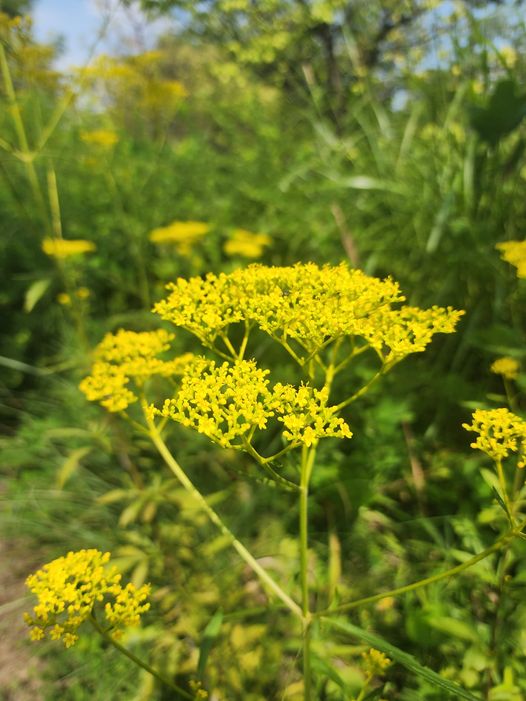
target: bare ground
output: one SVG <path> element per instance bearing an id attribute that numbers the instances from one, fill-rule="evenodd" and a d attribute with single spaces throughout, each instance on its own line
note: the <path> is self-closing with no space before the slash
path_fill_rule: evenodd
<path id="1" fill-rule="evenodd" d="M 22 613 L 30 607 L 24 581 L 33 568 L 33 563 L 21 543 L 12 543 L 0 542 L 0 701 L 43 701 L 39 680 L 40 662 L 28 643 L 27 628 L 22 619 Z"/>

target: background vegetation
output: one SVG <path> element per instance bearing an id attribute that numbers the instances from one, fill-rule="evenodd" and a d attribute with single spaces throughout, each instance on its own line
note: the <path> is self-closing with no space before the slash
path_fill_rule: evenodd
<path id="1" fill-rule="evenodd" d="M 147 11 L 172 14 L 178 22 L 151 49 L 98 57 L 79 71 L 61 72 L 54 67 L 57 48 L 35 43 L 29 21 L 20 17 L 28 3 L 1 2 L 0 174 L 2 347 L 0 351 L 1 535 L 40 564 L 71 549 L 90 547 L 111 551 L 120 567 L 137 585 L 151 580 L 158 593 L 145 625 L 127 641 L 184 684 L 194 675 L 203 640 L 211 641 L 206 673 L 208 686 L 223 700 L 301 699 L 295 645 L 282 612 L 257 614 L 266 596 L 147 447 L 111 416 L 87 403 L 76 387 L 90 364 L 89 352 L 107 330 L 154 328 L 151 306 L 175 277 L 230 270 L 255 260 L 274 265 L 347 261 L 373 275 L 398 279 L 410 303 L 451 305 L 467 312 L 457 333 L 434 341 L 429 352 L 408 359 L 351 410 L 352 441 L 328 449 L 315 481 L 312 569 L 328 557 L 331 581 L 317 577 L 317 597 L 336 590 L 343 600 L 394 587 L 454 565 L 493 542 L 500 524 L 484 460 L 469 450 L 469 436 L 460 428 L 474 407 L 510 406 L 518 413 L 525 409 L 526 373 L 506 385 L 488 369 L 498 355 L 525 359 L 524 284 L 494 248 L 498 242 L 523 239 L 526 214 L 526 30 L 522 3 L 424 0 L 209 0 L 143 0 Z M 367 608 L 349 619 L 373 630 L 487 701 L 519 701 L 526 698 L 525 562 L 522 543 L 457 580 Z M 287 502 L 256 481 L 246 481 L 244 459 L 215 448 L 196 435 L 180 431 L 177 455 L 231 526 L 283 577 L 294 577 L 296 519 Z M 89 638 L 71 650 L 44 655 L 38 694 L 45 700 L 166 699 L 151 680 Z M 343 699 L 361 684 L 361 644 L 341 639 L 316 651 L 317 670 L 326 677 L 323 699 Z M 438 701 L 448 696 L 395 664 L 367 699 Z M 207 223 L 206 235 L 157 244 L 149 234 L 176 221 Z M 90 240 L 94 251 L 62 260 L 44 253 L 44 238 Z M 6 685 L 0 697 L 19 700 L 24 688 Z M 220 607 L 225 611 L 220 631 L 209 624 Z M 245 619 L 228 613 L 246 608 Z M 257 245 L 250 233 L 266 234 Z"/>

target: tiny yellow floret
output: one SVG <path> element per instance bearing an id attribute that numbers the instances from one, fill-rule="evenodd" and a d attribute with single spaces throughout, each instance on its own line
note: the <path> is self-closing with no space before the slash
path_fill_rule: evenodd
<path id="1" fill-rule="evenodd" d="M 31 627 L 30 636 L 31 640 L 40 640 L 48 637 L 53 640 L 62 640 L 65 647 L 71 647 L 78 639 L 78 629 L 93 613 L 96 606 L 101 604 L 107 621 L 110 625 L 112 634 L 117 637 L 122 633 L 122 628 L 139 624 L 141 614 L 149 609 L 150 603 L 145 603 L 150 591 L 149 584 L 137 589 L 131 583 L 123 587 L 120 583 L 121 576 L 114 566 L 109 565 L 110 553 L 103 553 L 95 549 L 70 552 L 65 556 L 57 558 L 27 578 L 26 585 L 37 598 L 38 602 L 33 609 L 33 614 L 24 613 L 24 621 Z"/>

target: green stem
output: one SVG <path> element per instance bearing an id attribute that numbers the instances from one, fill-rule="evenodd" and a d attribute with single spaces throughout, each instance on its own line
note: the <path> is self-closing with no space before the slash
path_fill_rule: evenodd
<path id="1" fill-rule="evenodd" d="M 311 679 L 311 656 L 310 652 L 311 634 L 311 621 L 312 617 L 309 606 L 308 554 L 308 500 L 309 484 L 316 453 L 316 447 L 308 448 L 304 445 L 302 452 L 299 510 L 300 554 L 300 577 L 302 604 L 303 644 L 304 701 L 310 701 L 312 692 Z"/>
<path id="2" fill-rule="evenodd" d="M 265 458 L 258 453 L 248 441 L 243 444 L 242 448 L 257 461 L 260 466 L 265 470 L 274 481 L 289 491 L 298 491 L 298 485 L 280 475 L 270 466 L 269 462 L 290 449 L 290 448 L 285 449 L 271 458 Z"/>
<path id="3" fill-rule="evenodd" d="M 238 359 L 238 355 L 235 350 L 230 340 L 226 334 L 224 333 L 220 333 L 219 335 L 220 337 L 223 341 L 227 349 L 231 354 L 233 360 Z"/>
<path id="4" fill-rule="evenodd" d="M 25 165 L 30 185 L 37 204 L 40 207 L 46 228 L 50 227 L 44 198 L 37 174 L 34 164 L 34 159 L 35 155 L 30 149 L 26 131 L 21 111 L 13 84 L 5 50 L 0 41 L 0 65 L 6 94 L 9 102 L 10 110 L 19 144 L 20 156 Z"/>
<path id="5" fill-rule="evenodd" d="M 520 535 L 518 529 L 514 529 L 504 535 L 491 546 L 482 551 L 482 552 L 463 563 L 438 574 L 419 580 L 411 584 L 400 587 L 371 596 L 363 598 L 329 609 L 314 614 L 315 617 L 325 617 L 354 609 L 364 605 L 374 603 L 388 597 L 393 597 L 404 594 L 424 586 L 438 582 L 460 573 L 486 558 L 493 553 L 498 551 L 505 547 L 513 537 Z"/>
<path id="6" fill-rule="evenodd" d="M 513 526 L 513 519 L 509 497 L 507 491 L 506 482 L 503 468 L 501 460 L 495 460 L 500 488 L 501 488 L 503 501 L 506 508 L 507 514 L 509 520 L 511 525 Z"/>
<path id="7" fill-rule="evenodd" d="M 159 433 L 152 419 L 149 417 L 146 402 L 143 400 L 143 409 L 149 430 L 150 438 L 165 461 L 182 485 L 193 497 L 220 531 L 224 535 L 229 539 L 231 544 L 241 557 L 253 571 L 283 602 L 292 613 L 303 619 L 302 609 L 298 605 L 278 584 L 257 561 L 244 545 L 240 542 L 224 523 L 218 514 L 210 507 L 205 498 L 193 484 L 171 453 Z"/>
<path id="8" fill-rule="evenodd" d="M 193 701 L 194 696 L 179 687 L 134 654 L 114 639 L 100 624 L 96 619 L 92 613 L 89 618 L 93 626 L 102 637 L 119 651 L 140 667 L 148 672 L 162 683 L 177 692 L 183 698 Z"/>
<path id="9" fill-rule="evenodd" d="M 368 391 L 373 384 L 384 374 L 385 370 L 383 364 L 382 366 L 369 380 L 369 381 L 350 397 L 334 407 L 332 407 L 335 413 L 339 411 L 343 408 L 347 406 L 356 400 Z"/>
<path id="10" fill-rule="evenodd" d="M 365 695 L 369 688 L 372 677 L 371 675 L 367 675 L 362 688 L 359 695 L 358 696 L 354 701 L 362 701 L 365 699 Z"/>
<path id="11" fill-rule="evenodd" d="M 250 326 L 249 322 L 245 319 L 245 329 L 244 334 L 239 351 L 238 356 L 238 360 L 243 360 L 249 338 L 250 330 Z"/>

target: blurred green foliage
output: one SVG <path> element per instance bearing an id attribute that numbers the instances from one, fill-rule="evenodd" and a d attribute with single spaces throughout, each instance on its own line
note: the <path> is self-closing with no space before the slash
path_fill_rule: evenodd
<path id="1" fill-rule="evenodd" d="M 53 69 L 53 49 L 34 43 L 29 27 L 0 16 L 0 38 L 15 93 L 0 89 L 0 259 L 2 322 L 0 405 L 2 503 L 1 530 L 9 538 L 27 537 L 45 560 L 81 546 L 108 549 L 134 582 L 152 581 L 158 592 L 145 626 L 127 642 L 184 685 L 195 675 L 201 654 L 204 681 L 225 700 L 302 699 L 296 656 L 300 635 L 280 609 L 265 613 L 266 594 L 159 465 L 149 446 L 83 400 L 76 386 L 89 363 L 89 350 L 107 330 L 151 328 L 150 306 L 174 277 L 230 270 L 251 261 L 224 251 L 234 228 L 266 233 L 273 241 L 260 260 L 268 264 L 349 260 L 369 273 L 399 280 L 411 303 L 453 305 L 468 312 L 456 335 L 435 340 L 430 352 L 403 365 L 353 409 L 350 420 L 355 435 L 351 443 L 325 448 L 314 484 L 311 562 L 317 601 L 356 598 L 413 581 L 459 563 L 492 543 L 502 524 L 488 473 L 459 426 L 473 407 L 511 405 L 524 412 L 525 373 L 510 388 L 488 370 L 496 355 L 525 359 L 524 284 L 494 250 L 497 242 L 523 239 L 526 208 L 524 23 L 501 7 L 490 30 L 488 18 L 466 2 L 438 11 L 435 3 L 221 2 L 209 3 L 143 2 L 151 9 L 181 6 L 187 19 L 181 34 L 162 37 L 153 52 L 95 61 L 88 70 L 67 76 Z M 526 576 L 522 541 L 505 554 L 492 556 L 459 579 L 360 610 L 348 620 L 379 635 L 486 701 L 518 701 L 526 696 L 524 583 Z M 178 432 L 178 456 L 229 524 L 280 579 L 295 587 L 297 514 L 285 498 L 252 477 L 244 458 L 213 449 L 195 434 Z M 87 699 L 164 700 L 162 691 L 96 642 L 85 641 L 83 649 L 48 656 L 44 698 L 80 701 Z M 337 701 L 358 693 L 363 677 L 360 655 L 366 644 L 320 633 L 315 651 L 324 699 Z M 447 694 L 395 664 L 367 699 L 442 701 Z M 187 220 L 208 222 L 211 232 L 188 250 L 149 240 L 152 229 Z M 42 252 L 42 240 L 51 236 L 92 241 L 95 252 L 58 261 Z M 16 3 L 1 4 L 2 11 L 15 16 Z"/>

